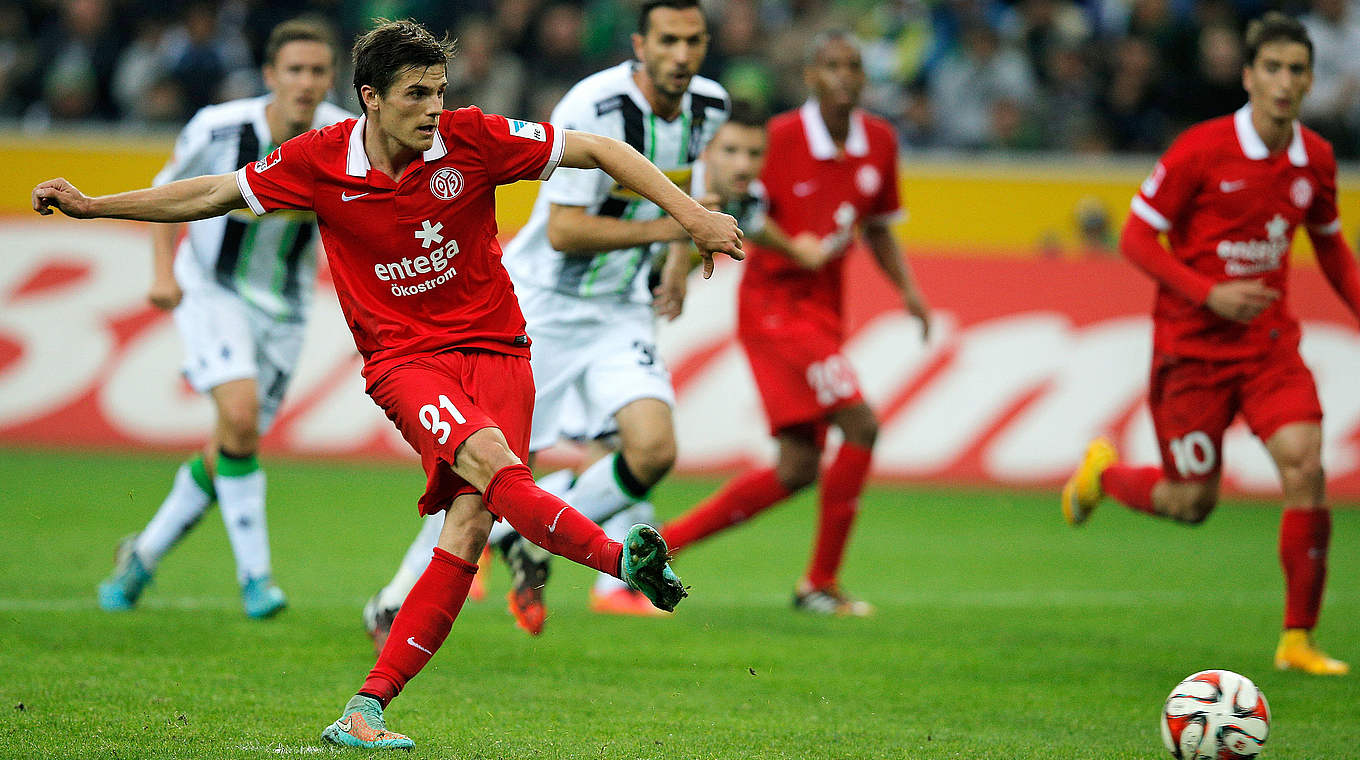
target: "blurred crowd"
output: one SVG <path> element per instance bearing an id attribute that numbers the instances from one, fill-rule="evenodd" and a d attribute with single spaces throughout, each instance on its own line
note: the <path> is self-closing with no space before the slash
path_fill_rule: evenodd
<path id="1" fill-rule="evenodd" d="M 831 25 L 851 28 L 863 39 L 869 84 L 865 105 L 897 124 L 906 150 L 1047 150 L 1089 154 L 1160 151 L 1185 125 L 1233 110 L 1246 101 L 1240 83 L 1245 22 L 1271 8 L 1300 16 L 1315 43 L 1315 82 L 1303 120 L 1333 141 L 1341 158 L 1360 157 L 1360 0 L 808 0 L 716 0 L 705 4 L 714 38 L 703 73 L 722 82 L 733 94 L 781 110 L 803 100 L 802 62 L 810 36 Z M 448 105 L 476 104 L 491 112 L 543 120 L 564 91 L 583 76 L 628 57 L 637 14 L 637 0 L 190 0 L 168 4 L 151 0 L 0 0 L 0 114 L 31 130 L 73 122 L 110 121 L 132 128 L 177 126 L 203 105 L 261 92 L 258 59 L 271 26 L 301 13 L 319 15 L 333 24 L 344 47 L 376 17 L 413 18 L 457 38 L 460 50 L 449 71 Z M 334 100 L 358 110 L 343 59 Z"/>

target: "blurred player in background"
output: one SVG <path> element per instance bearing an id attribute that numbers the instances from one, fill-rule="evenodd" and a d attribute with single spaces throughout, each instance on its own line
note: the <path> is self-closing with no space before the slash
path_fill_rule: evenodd
<path id="1" fill-rule="evenodd" d="M 316 273 L 315 224 L 312 214 L 293 212 L 260 218 L 243 211 L 193 222 L 175 251 L 182 224 L 153 226 L 154 275 L 148 299 L 158 308 L 172 311 L 186 348 L 184 373 L 195 389 L 213 399 L 216 421 L 213 437 L 202 453 L 180 466 L 168 496 L 146 527 L 120 544 L 115 570 L 98 588 L 99 603 L 104 610 L 131 610 L 163 557 L 198 521 L 214 501 L 218 501 L 235 558 L 246 613 L 253 618 L 268 618 L 286 606 L 285 596 L 272 580 L 265 507 L 266 478 L 257 460 L 258 443 L 276 415 L 300 353 Z M 274 28 L 264 50 L 263 77 L 270 94 L 201 109 L 180 133 L 172 160 L 155 179 L 156 186 L 194 176 L 229 172 L 269 155 L 279 144 L 308 130 L 353 117 L 324 99 L 334 83 L 337 51 L 330 30 L 318 21 L 292 20 Z"/>
<path id="2" fill-rule="evenodd" d="M 1137 511 L 1199 525 L 1217 506 L 1223 433 L 1238 413 L 1264 443 L 1280 474 L 1285 501 L 1278 548 L 1286 582 L 1284 629 L 1275 656 L 1276 668 L 1337 675 L 1349 672 L 1348 664 L 1326 656 L 1312 641 L 1323 594 L 1331 523 L 1321 462 L 1322 414 L 1312 375 L 1299 356 L 1300 327 L 1285 304 L 1290 246 L 1296 227 L 1305 225 L 1327 279 L 1351 311 L 1360 317 L 1360 282 L 1352 250 L 1342 236 L 1336 201 L 1336 164 L 1331 145 L 1297 121 L 1300 106 L 1312 83 L 1312 44 L 1300 23 L 1279 13 L 1269 13 L 1249 25 L 1242 81 L 1250 102 L 1236 113 L 1193 126 L 1172 144 L 1134 198 L 1121 241 L 1121 251 L 1158 283 L 1149 400 L 1162 457 L 1161 468 L 1121 465 L 1109 440 L 1094 440 L 1061 495 L 1063 514 L 1071 525 L 1083 524 L 1106 493 Z M 1158 238 L 1166 234 L 1170 250 Z"/>
<path id="3" fill-rule="evenodd" d="M 761 179 L 769 200 L 769 219 L 797 242 L 785 253 L 755 244 L 739 289 L 738 336 L 747 354 L 778 448 L 777 465 L 742 474 L 697 507 L 663 526 L 672 552 L 747 519 L 817 481 L 828 427 L 834 424 L 843 434 L 843 443 L 823 477 L 818 528 L 810 566 L 795 592 L 794 607 L 820 615 L 870 615 L 873 607 L 846 594 L 839 586 L 838 573 L 869 468 L 878 420 L 861 396 L 856 375 L 840 350 L 844 339 L 841 310 L 844 255 L 858 227 L 880 267 L 900 293 L 905 309 L 922 321 L 923 336 L 929 335 L 930 313 L 906 266 L 888 225 L 899 215 L 896 137 L 890 124 L 857 108 L 865 80 L 859 44 L 846 32 L 822 33 L 812 45 L 804 77 L 813 97 L 798 110 L 777 116 L 769 125 L 769 149 Z M 818 245 L 804 245 L 808 235 L 815 237 Z"/>
<path id="4" fill-rule="evenodd" d="M 621 577 L 663 609 L 671 610 L 687 593 L 667 563 L 667 548 L 655 529 L 637 524 L 620 543 L 567 504 L 536 486 L 527 465 L 534 386 L 529 364 L 530 340 L 495 238 L 495 186 L 525 179 L 546 179 L 558 166 L 605 169 L 619 183 L 659 204 L 694 236 L 701 251 L 741 257 L 740 231 L 732 217 L 705 210 L 630 146 L 609 138 L 486 114 L 475 108 L 443 110 L 449 47 L 413 21 L 384 22 L 354 43 L 354 82 L 365 116 L 302 134 L 234 173 L 198 177 L 148 189 L 89 199 L 63 178 L 40 183 L 31 194 L 34 211 L 50 214 L 55 207 L 76 218 L 124 218 L 163 222 L 198 220 L 247 207 L 259 214 L 285 209 L 315 211 L 342 308 L 363 359 L 367 391 L 421 456 L 428 483 L 418 503 L 421 515 L 446 510 L 443 529 L 430 561 L 393 622 L 391 636 L 363 685 L 321 737 L 331 743 L 364 748 L 411 748 L 410 738 L 386 730 L 382 710 L 426 664 L 446 639 L 464 602 L 493 523 L 502 515 L 530 541 L 592 568 Z"/>
<path id="5" fill-rule="evenodd" d="M 600 170 L 561 170 L 542 185 L 528 223 L 506 247 L 505 264 L 515 284 L 534 345 L 535 406 L 530 451 L 543 451 L 572 431 L 596 442 L 583 470 L 560 496 L 594 521 L 616 529 L 653 519 L 645 496 L 671 468 L 677 455 L 672 410 L 675 401 L 670 376 L 656 350 L 652 302 L 657 270 L 670 242 L 689 238 L 679 224 L 655 204 L 624 187 Z M 607 136 L 629 143 L 682 187 L 689 187 L 692 163 L 727 115 L 727 94 L 720 85 L 696 74 L 706 55 L 710 36 L 698 0 L 652 0 L 642 5 L 633 42 L 634 59 L 592 75 L 575 85 L 555 107 L 550 121 L 559 127 Z M 490 536 L 510 565 L 514 579 L 508 602 L 518 625 L 533 635 L 541 632 L 546 616 L 542 591 L 548 575 L 548 557 L 500 524 Z M 604 574 L 591 592 L 591 609 L 613 614 L 658 614 L 653 604 Z M 365 622 L 374 638 L 383 636 L 382 624 L 406 594 L 399 581 L 411 578 L 416 567 L 404 567 L 369 607 Z M 418 563 L 425 552 L 413 549 L 405 557 Z M 583 413 L 584 431 L 567 429 Z"/>

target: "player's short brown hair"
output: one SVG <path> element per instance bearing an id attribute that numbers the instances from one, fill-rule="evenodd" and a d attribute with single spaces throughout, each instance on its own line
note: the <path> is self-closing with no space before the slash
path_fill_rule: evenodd
<path id="1" fill-rule="evenodd" d="M 639 12 L 637 29 L 639 34 L 645 37 L 649 29 L 651 13 L 657 8 L 664 7 L 676 10 L 686 10 L 692 8 L 698 8 L 702 17 L 703 10 L 698 0 L 649 0 L 642 4 Z"/>
<path id="2" fill-rule="evenodd" d="M 390 21 L 385 19 L 376 19 L 377 26 L 357 39 L 352 52 L 354 71 L 353 84 L 361 105 L 365 109 L 361 90 L 364 85 L 371 87 L 380 95 L 384 95 L 401 73 L 410 69 L 445 66 L 454 53 L 455 44 L 446 36 L 441 40 L 420 24 L 411 20 Z"/>
<path id="3" fill-rule="evenodd" d="M 267 66 L 274 64 L 281 48 L 289 42 L 300 41 L 311 41 L 326 45 L 332 52 L 332 64 L 337 63 L 336 39 L 330 26 L 320 19 L 313 17 L 300 17 L 280 23 L 272 29 L 263 49 L 263 64 Z"/>
<path id="4" fill-rule="evenodd" d="M 1296 19 L 1278 11 L 1271 11 L 1248 23 L 1245 40 L 1245 59 L 1247 67 L 1253 65 L 1262 46 L 1268 43 L 1284 41 L 1302 44 L 1307 49 L 1309 65 L 1313 63 L 1313 45 L 1305 27 Z"/>
<path id="5" fill-rule="evenodd" d="M 754 102 L 742 99 L 734 99 L 731 104 L 731 109 L 726 123 L 746 127 L 763 129 L 768 121 L 768 114 L 766 110 Z"/>

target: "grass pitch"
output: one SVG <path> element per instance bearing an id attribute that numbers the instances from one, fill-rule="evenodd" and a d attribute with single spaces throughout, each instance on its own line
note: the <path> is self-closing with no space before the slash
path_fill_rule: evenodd
<path id="1" fill-rule="evenodd" d="M 547 593 L 551 613 L 544 636 L 532 640 L 513 627 L 501 600 L 510 580 L 501 565 L 492 570 L 489 601 L 468 604 L 441 652 L 388 710 L 389 725 L 417 740 L 412 758 L 706 758 L 741 760 L 768 758 L 1161 758 L 1158 717 L 1163 698 L 1182 677 L 1209 666 L 1240 671 L 1261 685 L 1274 712 L 1266 759 L 1357 757 L 1360 675 L 1328 679 L 1273 671 L 1270 661 L 1281 614 L 1282 581 L 1276 557 L 1277 508 L 1226 503 L 1205 526 L 1192 529 L 1147 519 L 1107 503 L 1080 531 L 1062 524 L 1054 494 L 875 487 L 866 494 L 843 576 L 846 587 L 879 606 L 871 620 L 826 620 L 792 612 L 789 596 L 808 556 L 815 506 L 808 494 L 684 553 L 675 566 L 692 591 L 671 619 L 620 619 L 586 611 L 590 572 L 558 561 Z M 95 605 L 94 586 L 109 570 L 117 538 L 142 526 L 165 494 L 177 458 L 0 449 L 0 673 L 0 758 L 259 758 L 364 754 L 322 747 L 318 735 L 362 681 L 373 659 L 358 617 L 362 603 L 391 573 L 417 527 L 413 504 L 423 481 L 417 467 L 267 461 L 275 573 L 293 606 L 273 622 L 248 621 L 241 612 L 232 561 L 217 511 L 166 558 L 137 612 L 106 615 Z M 1336 512 L 1329 591 L 1319 636 L 1331 653 L 1360 665 L 1360 513 Z M 717 486 L 716 481 L 675 480 L 654 494 L 660 516 L 675 515 Z"/>

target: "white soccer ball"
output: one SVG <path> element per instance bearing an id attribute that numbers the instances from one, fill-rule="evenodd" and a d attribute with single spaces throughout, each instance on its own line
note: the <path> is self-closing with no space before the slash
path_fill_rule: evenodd
<path id="1" fill-rule="evenodd" d="M 1223 670 L 1205 670 L 1189 676 L 1175 687 L 1165 702 L 1161 722 L 1161 733 L 1165 746 L 1177 760 L 1235 760 L 1239 758 L 1254 758 L 1260 753 L 1269 733 L 1270 711 L 1265 696 L 1250 679 L 1234 672 Z"/>

